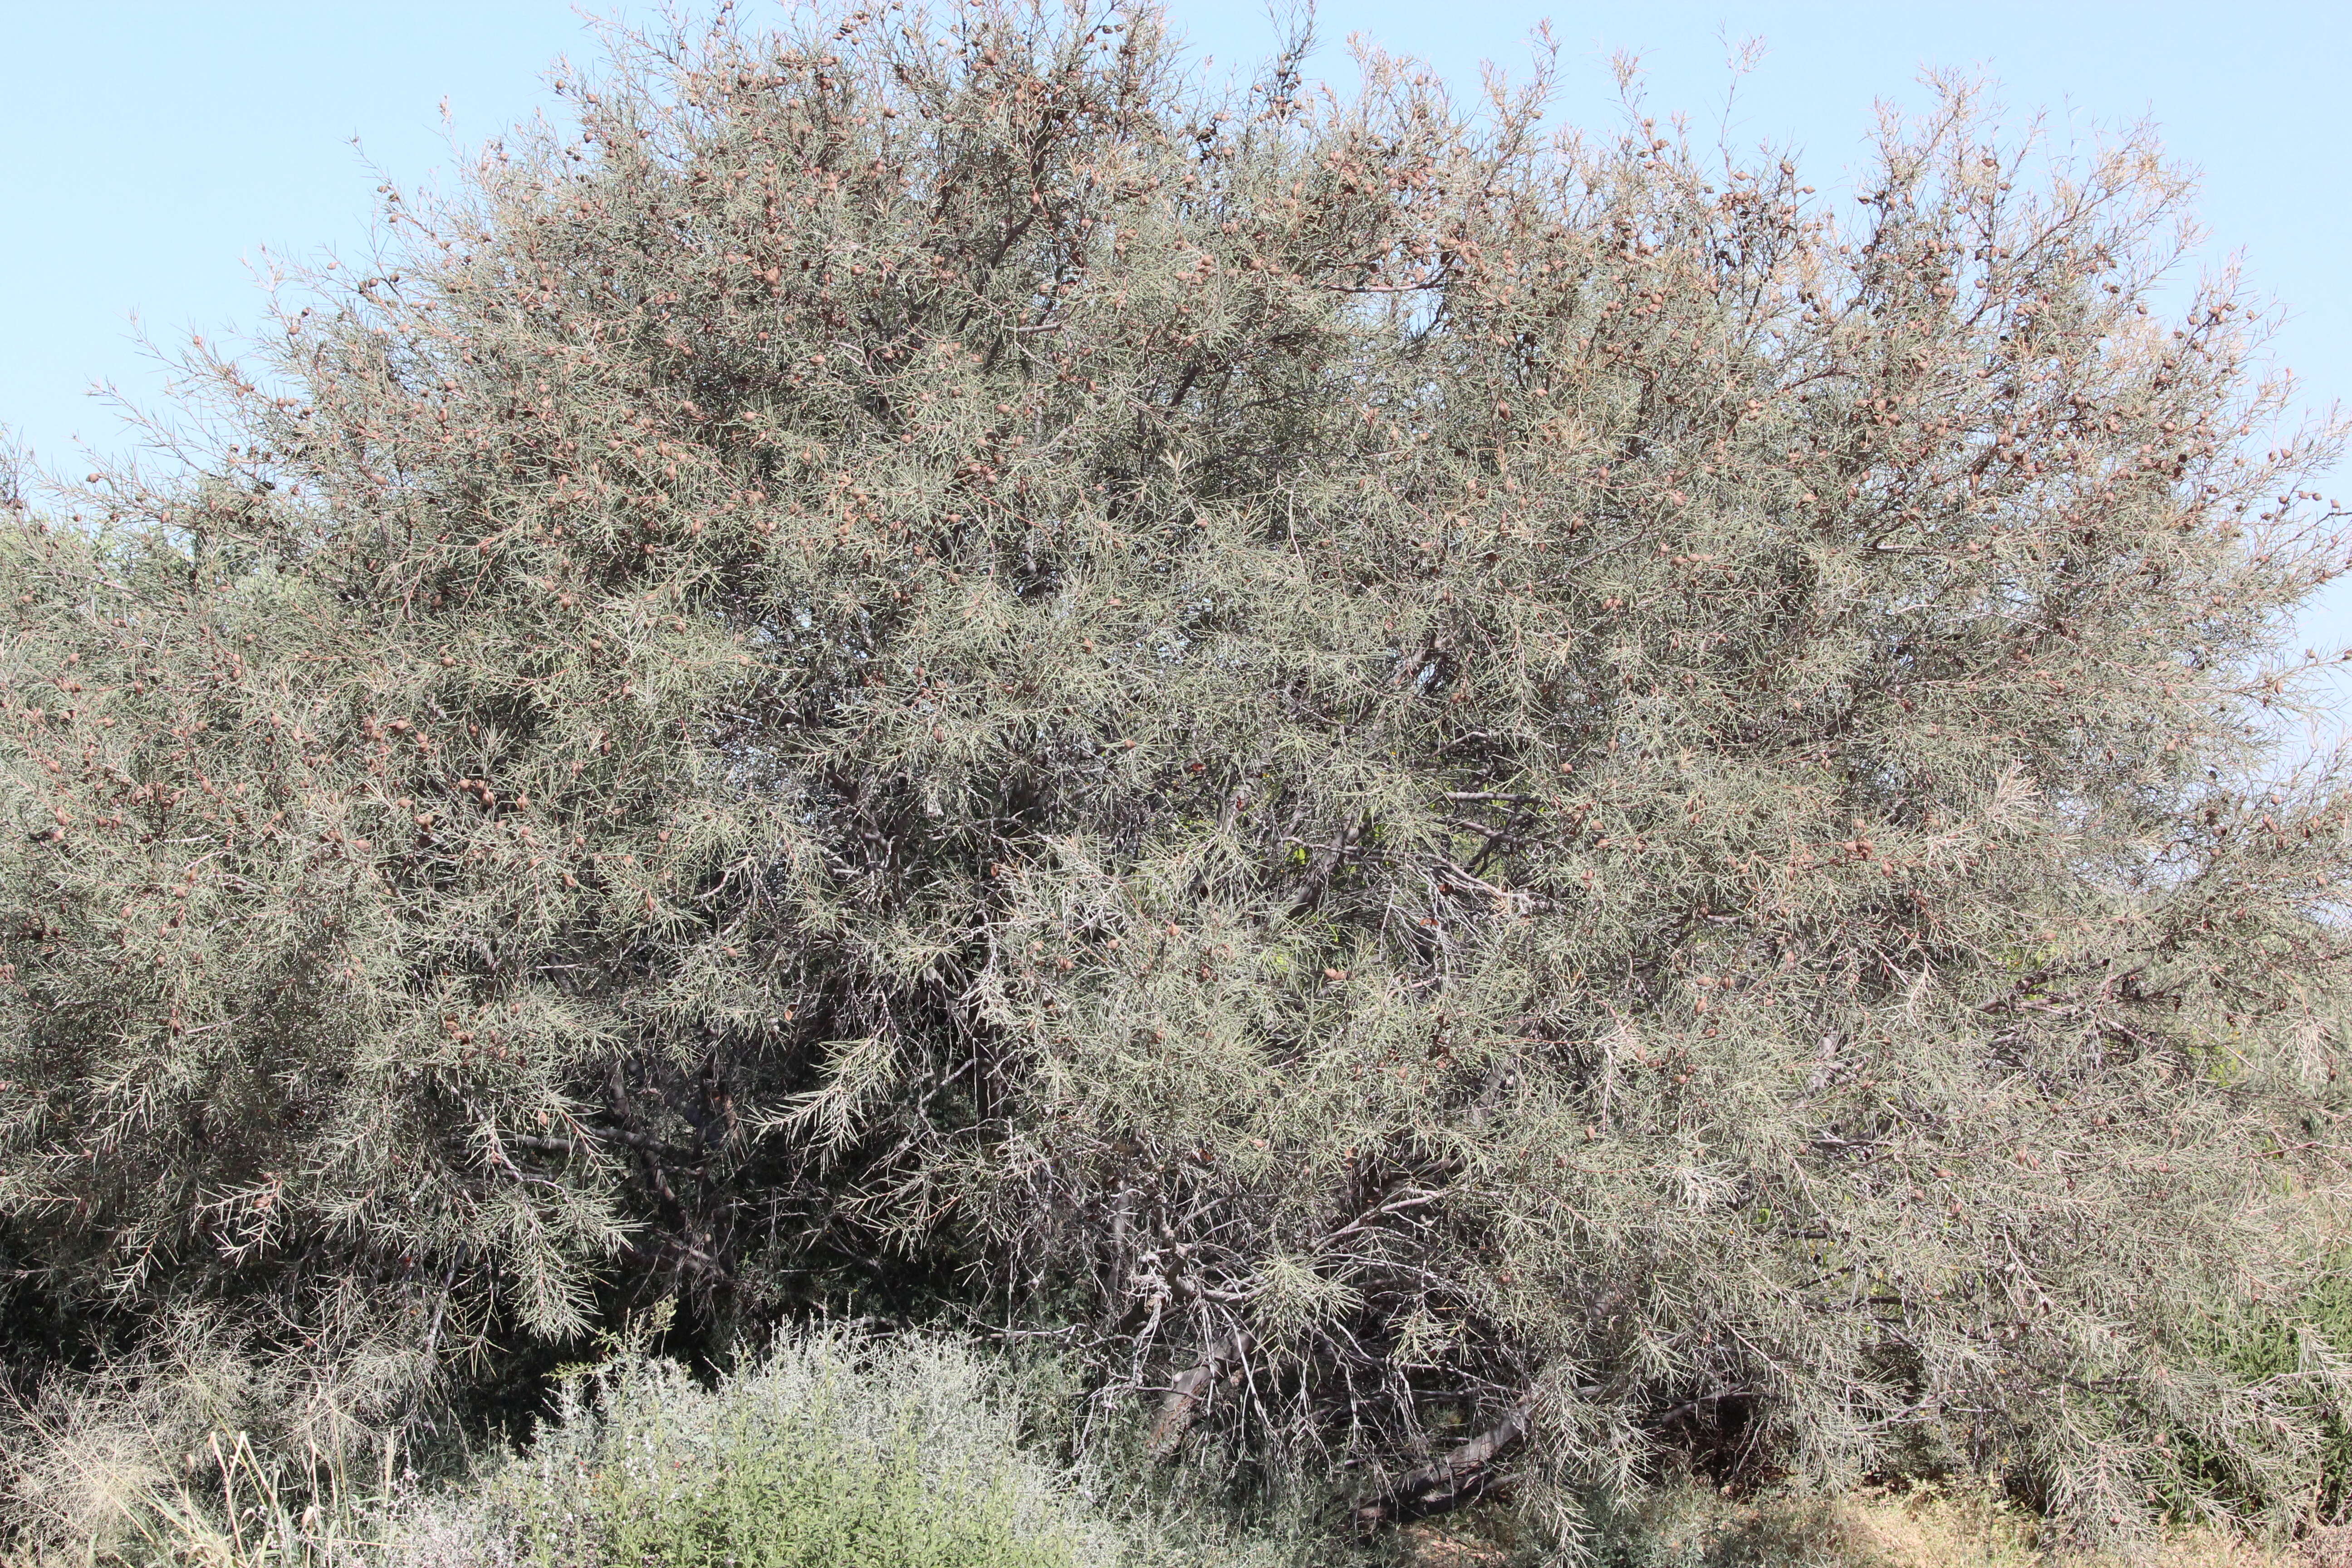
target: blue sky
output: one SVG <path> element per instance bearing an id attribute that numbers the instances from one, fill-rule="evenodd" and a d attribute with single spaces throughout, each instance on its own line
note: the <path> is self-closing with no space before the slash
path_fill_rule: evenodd
<path id="1" fill-rule="evenodd" d="M 129 436 L 88 388 L 101 380 L 152 399 L 161 379 L 131 340 L 132 316 L 159 341 L 231 331 L 257 317 L 253 272 L 265 247 L 295 254 L 364 244 L 378 173 L 414 184 L 451 164 L 450 136 L 467 145 L 548 103 L 542 72 L 556 56 L 593 54 L 583 15 L 561 0 L 308 1 L 0 0 L 0 56 L 11 68 L 0 125 L 0 418 L 47 463 L 69 464 L 76 436 L 105 450 Z M 2314 409 L 2352 396 L 2352 300 L 2344 268 L 2352 230 L 2352 5 L 2074 0 L 2074 4 L 1589 0 L 1574 5 L 1528 0 L 1322 0 L 1316 70 L 1347 79 L 1346 37 L 1360 32 L 1471 86 L 1482 60 L 1522 68 L 1530 30 L 1549 15 L 1561 50 L 1561 119 L 1603 126 L 1613 117 L 1611 56 L 1638 53 L 1654 111 L 1684 110 L 1710 132 L 1723 118 L 1729 44 L 1757 37 L 1767 52 L 1740 85 L 1730 124 L 1738 142 L 1792 145 L 1825 192 L 1862 153 L 1876 100 L 1924 103 L 1923 68 L 1976 69 L 1994 79 L 2016 118 L 2040 110 L 2082 132 L 2151 119 L 2176 156 L 2200 170 L 2212 262 L 2240 252 L 2251 283 L 2291 308 L 2274 351 Z M 1260 0 L 1173 0 L 1172 16 L 1215 70 L 1256 58 L 1274 34 Z M 2352 641 L 2352 591 L 2316 607 L 2305 628 L 2312 640 Z"/>

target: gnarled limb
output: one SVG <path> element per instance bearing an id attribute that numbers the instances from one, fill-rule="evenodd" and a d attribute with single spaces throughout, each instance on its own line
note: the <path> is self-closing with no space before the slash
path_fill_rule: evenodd
<path id="1" fill-rule="evenodd" d="M 1247 1348 L 1247 1337 L 1237 1331 L 1211 1340 L 1197 1363 L 1177 1376 L 1164 1398 L 1147 1439 L 1148 1450 L 1156 1458 L 1164 1458 L 1192 1424 L 1209 1388 Z"/>
<path id="2" fill-rule="evenodd" d="M 1475 1499 L 1492 1478 L 1491 1464 L 1525 1436 L 1533 1407 L 1532 1394 L 1513 1405 L 1496 1424 L 1429 1463 L 1410 1471 L 1378 1499 L 1357 1509 L 1354 1517 L 1360 1528 L 1370 1529 L 1448 1511 Z"/>

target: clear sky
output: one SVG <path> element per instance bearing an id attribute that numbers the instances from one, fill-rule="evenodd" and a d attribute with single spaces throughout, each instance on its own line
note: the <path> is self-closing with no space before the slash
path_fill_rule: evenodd
<path id="1" fill-rule="evenodd" d="M 362 244 L 379 173 L 412 185 L 451 165 L 449 135 L 467 145 L 550 102 L 541 74 L 556 56 L 593 54 L 583 14 L 560 0 L 0 0 L 0 418 L 47 463 L 69 464 L 75 439 L 118 448 L 127 434 L 87 389 L 101 380 L 152 399 L 161 381 L 131 341 L 132 317 L 160 341 L 232 331 L 257 317 L 252 269 L 265 247 L 299 253 Z M 1473 86 L 1481 60 L 1522 69 L 1530 30 L 1549 15 L 1561 50 L 1560 118 L 1605 127 L 1613 118 L 1610 57 L 1627 50 L 1643 58 L 1651 108 L 1713 128 L 1723 117 L 1729 44 L 1756 37 L 1767 52 L 1740 87 L 1730 123 L 1740 142 L 1792 145 L 1825 193 L 1861 153 L 1877 100 L 1922 104 L 1924 68 L 1976 69 L 1996 79 L 2014 116 L 2042 110 L 2084 132 L 2151 119 L 2176 156 L 2200 170 L 2213 261 L 2240 252 L 2252 284 L 2291 308 L 2275 350 L 2314 409 L 2352 397 L 2352 297 L 2344 285 L 2352 224 L 2352 4 L 2241 2 L 1772 0 L 1322 0 L 1317 71 L 1347 80 L 1346 37 L 1359 32 Z M 1260 0 L 1171 0 L 1177 24 L 1217 70 L 1260 56 L 1274 34 Z M 2352 591 L 2317 608 L 2305 629 L 2312 639 L 2352 641 Z M 645 14 L 652 7 L 609 3 L 596 11 Z"/>

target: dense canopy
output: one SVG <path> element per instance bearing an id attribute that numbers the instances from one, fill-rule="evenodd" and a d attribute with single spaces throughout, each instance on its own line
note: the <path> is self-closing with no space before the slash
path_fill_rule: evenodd
<path id="1" fill-rule="evenodd" d="M 2347 805 L 2281 721 L 2325 689 L 2284 637 L 2346 548 L 2315 487 L 2336 433 L 2285 431 L 2235 283 L 2174 289 L 2186 187 L 2139 139 L 2074 152 L 1998 137 L 1960 87 L 1927 121 L 1890 124 L 1846 214 L 1783 162 L 1705 147 L 1641 114 L 1602 137 L 1543 127 L 1543 76 L 1468 112 L 1415 64 L 1367 53 L 1354 97 L 1309 91 L 1296 50 L 1230 97 L 1200 86 L 1153 13 L 973 5 L 630 39 L 562 88 L 577 121 L 518 130 L 445 202 L 386 192 L 382 254 L 289 274 L 267 340 L 236 356 L 199 342 L 155 454 L 16 510 L 0 540 L 0 1253 L 13 1271 L 10 1362 L 69 1404 L 79 1367 L 154 1423 L 244 1377 L 296 1441 L 512 1396 L 618 1315 L 676 1293 L 701 1346 L 812 1309 L 1045 1332 L 1073 1359 L 1100 1422 L 1139 1411 L 1151 1447 L 1344 1458 L 1364 1519 L 1443 1507 L 1490 1480 L 1626 1487 L 1673 1452 L 1838 1478 L 1922 1455 L 2009 1468 L 2086 1529 L 2125 1529 L 2187 1473 L 2242 1501 L 2309 1500 L 2345 1363 L 2315 1338 L 2289 1372 L 2253 1376 L 2212 1353 L 2217 1311 L 2293 1311 L 2341 1215 Z"/>

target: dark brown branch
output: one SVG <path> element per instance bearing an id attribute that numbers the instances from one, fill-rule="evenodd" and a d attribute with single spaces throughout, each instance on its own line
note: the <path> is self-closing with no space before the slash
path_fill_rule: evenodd
<path id="1" fill-rule="evenodd" d="M 1378 1499 L 1357 1509 L 1354 1517 L 1360 1528 L 1370 1529 L 1448 1511 L 1475 1500 L 1492 1479 L 1491 1464 L 1525 1436 L 1533 1406 L 1532 1395 L 1521 1399 L 1495 1425 L 1436 1459 L 1409 1472 Z"/>

